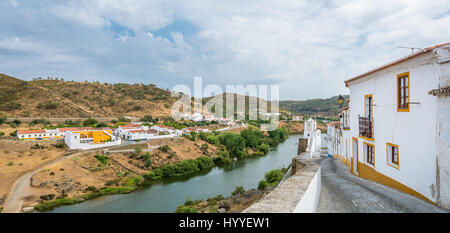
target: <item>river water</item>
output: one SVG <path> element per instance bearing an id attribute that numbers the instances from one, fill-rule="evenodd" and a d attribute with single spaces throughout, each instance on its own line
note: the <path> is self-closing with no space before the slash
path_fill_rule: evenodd
<path id="1" fill-rule="evenodd" d="M 185 202 L 188 196 L 191 200 L 204 199 L 222 194 L 225 197 L 229 196 L 236 186 L 243 186 L 246 190 L 256 188 L 260 180 L 264 179 L 264 175 L 268 170 L 284 167 L 288 167 L 293 157 L 296 157 L 298 139 L 301 135 L 291 135 L 286 141 L 270 151 L 267 156 L 236 161 L 231 165 L 224 168 L 214 167 L 210 171 L 206 171 L 193 177 L 187 177 L 180 179 L 170 179 L 152 184 L 148 187 L 129 194 L 104 196 L 75 205 L 59 207 L 49 212 L 65 213 L 69 212 L 74 213 L 143 213 L 173 213 L 177 207 Z M 324 139 L 322 136 L 322 144 L 324 144 Z"/>

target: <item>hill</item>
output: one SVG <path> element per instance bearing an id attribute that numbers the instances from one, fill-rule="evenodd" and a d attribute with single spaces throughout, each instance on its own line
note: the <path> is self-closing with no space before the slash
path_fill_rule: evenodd
<path id="1" fill-rule="evenodd" d="M 42 79 L 30 81 L 26 81 L 2 74 L 0 74 L 0 115 L 11 117 L 39 117 L 56 118 L 77 117 L 81 118 L 92 117 L 117 117 L 122 116 L 141 117 L 147 115 L 151 115 L 156 117 L 169 116 L 172 104 L 178 99 L 171 96 L 171 92 L 157 87 L 155 85 L 133 84 L 113 84 L 94 82 L 82 82 L 66 81 L 54 79 Z"/>
<path id="2" fill-rule="evenodd" d="M 280 104 L 280 109 L 284 109 L 291 112 L 295 114 L 306 115 L 321 117 L 335 117 L 339 114 L 340 110 L 340 106 L 337 102 L 338 96 L 334 96 L 326 99 L 313 99 L 301 101 L 293 100 L 280 101 L 279 106 Z M 349 96 L 347 95 L 343 95 L 345 100 L 345 104 Z"/>

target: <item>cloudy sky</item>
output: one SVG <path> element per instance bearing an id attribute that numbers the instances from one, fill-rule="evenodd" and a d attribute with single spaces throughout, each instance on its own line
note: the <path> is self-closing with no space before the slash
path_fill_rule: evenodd
<path id="1" fill-rule="evenodd" d="M 271 0 L 182 0 L 76 0 L 59 1 L 55 0 L 0 0 L 0 72 L 28 80 L 37 77 L 57 76 L 67 80 L 112 82 L 153 83 L 165 88 L 171 88 L 178 84 L 192 85 L 194 76 L 202 76 L 204 83 L 224 86 L 228 84 L 255 84 L 280 85 L 280 99 L 303 99 L 328 97 L 346 92 L 343 81 L 369 69 L 410 53 L 410 50 L 397 48 L 398 46 L 425 47 L 450 41 L 450 1 L 383 0 L 367 1 L 342 0 L 336 1 Z"/>

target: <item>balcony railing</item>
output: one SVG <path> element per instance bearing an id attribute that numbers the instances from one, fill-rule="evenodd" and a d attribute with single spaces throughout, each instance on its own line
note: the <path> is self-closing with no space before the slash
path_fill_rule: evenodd
<path id="1" fill-rule="evenodd" d="M 369 138 L 373 138 L 373 118 L 365 117 L 359 117 L 359 135 L 363 137 Z"/>

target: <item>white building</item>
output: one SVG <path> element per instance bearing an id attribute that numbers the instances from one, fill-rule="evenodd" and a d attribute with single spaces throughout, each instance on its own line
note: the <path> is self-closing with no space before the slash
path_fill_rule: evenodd
<path id="1" fill-rule="evenodd" d="M 191 118 L 192 120 L 193 121 L 198 122 L 203 121 L 203 115 L 199 113 L 194 113 Z"/>
<path id="2" fill-rule="evenodd" d="M 154 125 L 156 126 L 152 126 L 151 129 L 156 130 L 158 133 L 163 134 L 171 134 L 176 132 L 175 128 L 173 127 L 166 126 L 162 125 Z"/>
<path id="3" fill-rule="evenodd" d="M 321 131 L 317 129 L 317 122 L 311 118 L 309 118 L 304 124 L 304 133 L 303 137 L 308 139 L 307 152 L 311 152 L 311 157 L 320 157 L 321 145 Z"/>
<path id="4" fill-rule="evenodd" d="M 424 49 L 345 81 L 346 86 L 350 89 L 350 100 L 347 120 L 349 125 L 348 136 L 343 135 L 342 140 L 344 150 L 338 156 L 343 157 L 344 153 L 348 153 L 353 161 L 350 165 L 353 174 L 390 186 L 446 208 L 450 207 L 450 86 L 450 44 L 445 44 Z"/>
<path id="5" fill-rule="evenodd" d="M 95 128 L 87 127 L 80 127 L 76 128 L 64 128 L 50 129 L 28 130 L 18 130 L 17 133 L 17 138 L 23 140 L 32 140 L 53 139 L 63 139 L 68 131 L 81 131 L 92 130 Z"/>
<path id="6" fill-rule="evenodd" d="M 132 141 L 141 140 L 148 140 L 154 138 L 158 136 L 158 131 L 157 131 L 153 129 L 143 130 L 145 129 L 139 129 L 135 130 L 127 130 L 124 134 L 123 138 L 127 140 L 134 140 Z"/>
<path id="7" fill-rule="evenodd" d="M 303 119 L 303 117 L 298 115 L 294 115 L 293 117 L 292 115 L 292 121 L 302 121 Z"/>
<path id="8" fill-rule="evenodd" d="M 112 134 L 112 129 L 103 128 L 105 129 L 100 129 L 77 131 L 66 131 L 66 136 L 65 134 L 64 140 L 67 146 L 71 149 L 82 149 L 82 150 L 99 148 L 120 145 L 121 143 L 121 138 Z"/>
<path id="9" fill-rule="evenodd" d="M 122 138 L 126 139 L 126 136 L 129 135 L 129 131 L 143 130 L 146 131 L 149 129 L 148 126 L 141 125 L 137 124 L 129 124 L 127 125 L 122 125 L 118 126 L 118 127 L 114 132 L 114 134 Z"/>

